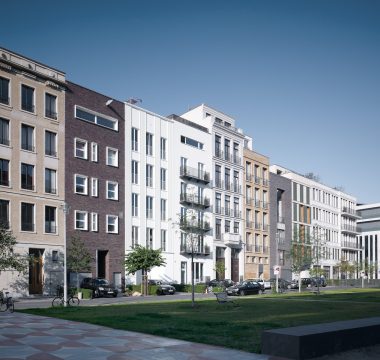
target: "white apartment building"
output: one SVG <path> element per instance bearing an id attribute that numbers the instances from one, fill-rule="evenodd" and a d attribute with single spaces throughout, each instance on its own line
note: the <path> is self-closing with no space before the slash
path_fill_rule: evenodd
<path id="1" fill-rule="evenodd" d="M 236 281 L 242 280 L 244 273 L 244 223 L 242 211 L 243 207 L 243 180 L 244 170 L 242 158 L 244 145 L 252 142 L 246 139 L 242 130 L 235 127 L 235 120 L 229 116 L 206 105 L 202 104 L 181 115 L 182 117 L 207 128 L 212 137 L 212 148 L 210 152 L 212 160 L 212 188 L 213 210 L 212 214 L 213 262 L 222 261 L 225 266 L 224 278 Z"/>
<path id="2" fill-rule="evenodd" d="M 347 260 L 352 263 L 360 260 L 361 248 L 356 239 L 357 231 L 356 226 L 356 222 L 359 217 L 355 214 L 356 199 L 353 197 L 340 191 L 322 184 L 311 177 L 307 177 L 280 166 L 276 165 L 271 165 L 269 171 L 287 178 L 292 181 L 292 205 L 292 219 L 293 231 L 299 234 L 303 233 L 313 238 L 318 247 L 321 258 L 318 264 L 313 265 L 323 267 L 326 278 L 337 279 L 340 277 L 338 264 L 343 260 Z M 300 275 L 305 278 L 309 275 L 307 271 Z"/>
<path id="3" fill-rule="evenodd" d="M 207 129 L 177 116 L 165 117 L 153 113 L 128 102 L 125 107 L 125 140 L 125 201 L 126 205 L 125 214 L 126 253 L 137 244 L 156 249 L 160 248 L 166 262 L 165 266 L 153 268 L 149 275 L 149 279 L 159 279 L 181 283 L 191 283 L 191 246 L 186 241 L 181 228 L 181 217 L 189 211 L 194 211 L 199 219 L 200 230 L 199 237 L 193 247 L 195 282 L 204 282 L 212 276 L 213 268 L 211 251 L 212 245 L 211 231 L 209 227 L 210 191 L 211 149 L 211 135 Z M 142 274 L 131 275 L 126 274 L 126 283 L 140 283 Z"/>

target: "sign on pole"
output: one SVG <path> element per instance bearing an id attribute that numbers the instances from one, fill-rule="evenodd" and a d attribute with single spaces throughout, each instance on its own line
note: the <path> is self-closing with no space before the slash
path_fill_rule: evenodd
<path id="1" fill-rule="evenodd" d="M 275 265 L 274 267 L 273 265 L 274 275 L 279 275 L 280 271 L 280 266 L 279 265 Z"/>

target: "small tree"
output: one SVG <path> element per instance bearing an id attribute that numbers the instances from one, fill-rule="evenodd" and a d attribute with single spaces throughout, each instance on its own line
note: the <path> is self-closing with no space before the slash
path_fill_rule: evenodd
<path id="1" fill-rule="evenodd" d="M 355 264 L 351 264 L 349 261 L 345 260 L 341 260 L 341 261 L 338 265 L 340 269 L 341 274 L 344 274 L 346 286 L 347 286 L 347 280 L 350 275 L 355 272 L 356 268 Z"/>
<path id="2" fill-rule="evenodd" d="M 142 271 L 143 285 L 143 295 L 147 295 L 147 274 L 153 267 L 157 267 L 167 264 L 163 258 L 161 253 L 161 249 L 156 250 L 144 247 L 140 245 L 136 245 L 134 249 L 129 253 L 125 257 L 124 265 L 126 270 L 128 274 L 134 274 L 140 270 Z"/>
<path id="3" fill-rule="evenodd" d="M 16 239 L 11 230 L 7 229 L 4 224 L 0 224 L 0 272 L 7 270 L 12 270 L 20 272 L 26 272 L 28 265 L 29 257 L 14 253 L 14 248 L 17 242 Z"/>
<path id="4" fill-rule="evenodd" d="M 68 254 L 67 255 L 67 265 L 68 269 L 76 274 L 77 287 L 77 291 L 79 291 L 79 272 L 91 271 L 91 266 L 92 258 L 84 243 L 78 234 L 71 236 L 70 245 L 67 250 Z M 63 275 L 66 276 L 66 274 Z"/>
<path id="5" fill-rule="evenodd" d="M 218 281 L 219 280 L 223 280 L 224 278 L 225 271 L 226 269 L 224 261 L 219 260 L 217 261 L 216 261 L 214 270 L 216 271 Z"/>

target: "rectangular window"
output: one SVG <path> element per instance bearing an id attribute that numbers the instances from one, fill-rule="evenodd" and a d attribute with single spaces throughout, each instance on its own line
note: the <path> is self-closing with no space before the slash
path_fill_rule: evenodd
<path id="1" fill-rule="evenodd" d="M 75 229 L 84 231 L 88 230 L 88 213 L 85 211 L 81 211 L 75 210 Z"/>
<path id="2" fill-rule="evenodd" d="M 132 216 L 137 217 L 138 215 L 138 194 L 134 193 L 132 193 Z"/>
<path id="3" fill-rule="evenodd" d="M 9 136 L 9 120 L 3 119 L 5 118 L 0 118 L 0 144 L 3 145 L 9 146 L 10 145 Z"/>
<path id="4" fill-rule="evenodd" d="M 45 131 L 45 155 L 56 157 L 57 155 L 57 146 L 56 142 L 57 134 L 53 132 L 49 131 Z"/>
<path id="5" fill-rule="evenodd" d="M 146 133 L 146 155 L 153 156 L 153 134 L 149 133 Z"/>
<path id="6" fill-rule="evenodd" d="M 110 166 L 117 167 L 118 167 L 118 150 L 116 149 L 107 147 L 107 155 L 106 164 Z"/>
<path id="7" fill-rule="evenodd" d="M 146 186 L 149 187 L 153 187 L 153 166 L 151 165 L 146 165 Z"/>
<path id="8" fill-rule="evenodd" d="M 21 106 L 22 110 L 35 113 L 34 112 L 34 89 L 28 86 L 24 85 L 21 86 L 22 93 Z"/>
<path id="9" fill-rule="evenodd" d="M 218 240 L 222 239 L 221 238 L 221 219 L 216 219 L 215 222 L 215 238 Z"/>
<path id="10" fill-rule="evenodd" d="M 117 182 L 107 181 L 107 199 L 114 200 L 118 200 L 118 184 Z"/>
<path id="11" fill-rule="evenodd" d="M 98 162 L 98 144 L 94 142 L 92 142 L 91 145 L 91 161 L 94 162 Z"/>
<path id="12" fill-rule="evenodd" d="M 0 103 L 7 105 L 11 104 L 10 103 L 9 94 L 9 80 L 2 77 L 0 77 Z"/>
<path id="13" fill-rule="evenodd" d="M 221 143 L 221 136 L 217 135 L 215 135 L 215 156 L 219 158 L 223 157 L 222 156 Z"/>
<path id="14" fill-rule="evenodd" d="M 1 159 L 0 160 L 0 185 L 5 186 L 9 186 L 9 160 Z"/>
<path id="15" fill-rule="evenodd" d="M 96 178 L 91 178 L 91 196 L 94 197 L 98 197 L 98 179 Z"/>
<path id="16" fill-rule="evenodd" d="M 56 170 L 45 168 L 45 191 L 46 193 L 55 194 L 57 193 L 57 189 L 56 180 L 57 180 L 56 175 Z"/>
<path id="17" fill-rule="evenodd" d="M 224 156 L 225 160 L 230 161 L 230 140 L 226 139 L 224 141 Z"/>
<path id="18" fill-rule="evenodd" d="M 165 199 L 161 199 L 161 219 L 162 221 L 166 221 L 166 201 Z"/>
<path id="19" fill-rule="evenodd" d="M 54 207 L 49 206 L 45 206 L 45 233 L 51 233 L 55 234 L 57 232 L 56 219 L 56 208 Z"/>
<path id="20" fill-rule="evenodd" d="M 57 119 L 57 97 L 51 94 L 47 93 L 45 95 L 45 116 L 52 119 Z"/>
<path id="21" fill-rule="evenodd" d="M 160 146 L 160 155 L 162 160 L 166 160 L 166 138 L 161 137 Z"/>
<path id="22" fill-rule="evenodd" d="M 225 220 L 225 233 L 230 233 L 230 222 L 229 220 Z"/>
<path id="23" fill-rule="evenodd" d="M 134 128 L 132 128 L 131 131 L 131 145 L 132 151 L 138 151 L 138 139 L 139 133 L 138 129 Z"/>
<path id="24" fill-rule="evenodd" d="M 153 197 L 149 196 L 147 196 L 146 199 L 146 215 L 147 219 L 153 219 Z"/>
<path id="25" fill-rule="evenodd" d="M 167 231 L 165 230 L 161 230 L 161 251 L 166 251 L 166 235 Z"/>
<path id="26" fill-rule="evenodd" d="M 138 162 L 134 160 L 132 160 L 131 173 L 132 171 L 132 183 L 134 184 L 138 184 Z"/>
<path id="27" fill-rule="evenodd" d="M 98 214 L 93 212 L 90 215 L 90 228 L 92 232 L 98 232 Z"/>
<path id="28" fill-rule="evenodd" d="M 26 203 L 21 203 L 21 231 L 30 231 L 30 232 L 34 231 L 34 204 Z"/>
<path id="29" fill-rule="evenodd" d="M 0 199 L 0 226 L 2 226 L 7 229 L 9 229 L 9 201 L 7 200 Z"/>
<path id="30" fill-rule="evenodd" d="M 23 189 L 30 190 L 34 190 L 34 166 L 29 164 L 21 163 L 21 188 Z"/>
<path id="31" fill-rule="evenodd" d="M 204 146 L 204 144 L 193 139 L 183 136 L 181 136 L 181 142 L 188 145 L 195 147 L 202 150 Z"/>
<path id="32" fill-rule="evenodd" d="M 160 184 L 161 190 L 166 190 L 166 169 L 162 168 L 161 167 L 160 174 Z"/>
<path id="33" fill-rule="evenodd" d="M 151 249 L 153 249 L 153 229 L 151 228 L 147 228 L 146 231 L 146 248 Z"/>
<path id="34" fill-rule="evenodd" d="M 88 160 L 86 159 L 88 158 L 87 155 L 88 151 L 87 150 L 87 141 L 81 139 L 75 138 L 75 146 L 74 144 L 75 150 L 74 148 L 75 157 Z"/>
<path id="35" fill-rule="evenodd" d="M 95 124 L 116 131 L 118 131 L 118 121 L 115 119 L 109 118 L 104 116 L 106 115 L 100 115 L 84 109 L 80 108 L 77 106 L 75 106 L 75 117 L 81 120 Z"/>
<path id="36" fill-rule="evenodd" d="M 131 246 L 133 250 L 139 242 L 138 243 L 138 238 L 139 228 L 136 226 L 132 226 L 132 242 Z"/>
<path id="37" fill-rule="evenodd" d="M 112 215 L 107 215 L 107 220 L 106 218 L 107 226 L 107 233 L 112 233 L 117 234 L 118 232 L 118 216 Z"/>
<path id="38" fill-rule="evenodd" d="M 53 250 L 52 253 L 52 261 L 54 262 L 58 262 L 59 259 L 58 252 L 57 250 Z"/>
<path id="39" fill-rule="evenodd" d="M 21 129 L 21 148 L 24 150 L 35 152 L 34 141 L 34 127 L 29 126 L 24 124 L 22 124 Z"/>
<path id="40" fill-rule="evenodd" d="M 88 193 L 88 191 L 87 176 L 76 174 L 75 177 L 75 193 L 85 195 L 89 194 Z"/>
<path id="41" fill-rule="evenodd" d="M 215 186 L 219 188 L 223 187 L 222 186 L 221 170 L 221 166 L 219 165 L 215 165 Z"/>

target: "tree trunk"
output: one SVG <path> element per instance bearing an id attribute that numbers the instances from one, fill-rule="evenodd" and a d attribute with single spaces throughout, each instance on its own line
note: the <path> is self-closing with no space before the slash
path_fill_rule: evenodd
<path id="1" fill-rule="evenodd" d="M 191 272 L 192 288 L 192 307 L 195 307 L 195 299 L 194 292 L 195 294 L 194 277 L 194 253 L 192 250 L 191 265 Z"/>

